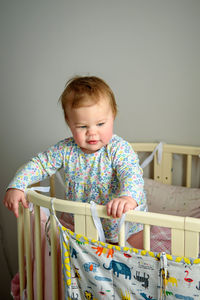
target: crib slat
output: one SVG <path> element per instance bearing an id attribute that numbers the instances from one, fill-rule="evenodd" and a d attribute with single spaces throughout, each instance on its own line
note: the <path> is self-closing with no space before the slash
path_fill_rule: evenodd
<path id="1" fill-rule="evenodd" d="M 92 216 L 86 216 L 86 236 L 89 238 L 93 239 L 98 240 L 98 233 L 93 221 Z"/>
<path id="2" fill-rule="evenodd" d="M 40 207 L 36 205 L 34 205 L 35 224 L 35 247 L 36 265 L 37 277 L 36 275 L 37 281 L 37 300 L 42 300 L 43 298 L 43 290 L 42 279 L 43 281 L 42 274 L 42 264 L 41 245 L 41 236 L 40 217 Z"/>
<path id="3" fill-rule="evenodd" d="M 160 164 L 159 164 L 157 159 L 158 153 L 156 153 L 156 155 L 154 159 L 154 179 L 157 181 L 167 184 L 171 184 L 172 180 L 172 153 L 168 153 L 164 152 L 162 154 L 162 160 Z"/>
<path id="4" fill-rule="evenodd" d="M 57 232 L 56 221 L 53 215 L 51 213 L 50 217 L 51 231 L 51 253 L 52 271 L 52 299 L 54 300 L 58 300 L 58 272 L 57 253 Z"/>
<path id="5" fill-rule="evenodd" d="M 31 249 L 31 239 L 30 220 L 30 213 L 29 208 L 25 208 L 24 211 L 24 221 L 25 239 L 25 245 L 26 261 L 26 265 L 27 283 L 27 287 L 28 299 L 31 300 L 33 299 L 33 283 L 32 272 L 32 268 Z"/>
<path id="6" fill-rule="evenodd" d="M 198 257 L 199 249 L 199 233 L 197 232 L 185 231 L 185 254 L 183 254 L 187 257 L 192 257 L 194 258 Z"/>
<path id="7" fill-rule="evenodd" d="M 123 247 L 125 246 L 125 221 L 121 226 L 120 233 L 118 235 L 119 245 Z"/>
<path id="8" fill-rule="evenodd" d="M 25 288 L 25 268 L 24 249 L 24 234 L 23 227 L 24 229 L 23 218 L 23 208 L 20 202 L 19 209 L 19 217 L 17 218 L 18 236 L 18 252 L 19 268 L 20 286 L 20 297 L 22 300 L 23 291 Z"/>
<path id="9" fill-rule="evenodd" d="M 186 187 L 190 187 L 191 185 L 191 179 L 192 163 L 192 155 L 187 155 L 187 161 L 186 176 Z"/>
<path id="10" fill-rule="evenodd" d="M 85 210 L 86 220 L 85 218 L 86 226 L 86 236 L 91 238 L 94 239 L 98 240 L 99 237 L 98 234 L 97 230 L 92 217 L 91 208 L 89 203 L 86 203 L 85 206 Z M 96 212 L 99 217 L 99 213 L 98 206 L 96 206 Z"/>
<path id="11" fill-rule="evenodd" d="M 184 256 L 184 230 L 171 228 L 171 254 L 177 256 Z"/>
<path id="12" fill-rule="evenodd" d="M 172 182 L 172 153 L 164 153 L 162 169 L 162 182 L 166 184 L 171 184 Z"/>
<path id="13" fill-rule="evenodd" d="M 159 181 L 157 182 L 162 182 L 162 163 L 160 164 L 158 164 L 157 157 L 158 154 L 156 153 L 154 157 L 153 164 L 154 162 L 154 180 Z"/>
<path id="14" fill-rule="evenodd" d="M 150 225 L 146 224 L 144 225 L 143 236 L 143 241 L 144 249 L 148 251 L 150 251 Z"/>
<path id="15" fill-rule="evenodd" d="M 76 215 L 75 213 L 74 217 L 75 231 L 75 232 L 82 235 L 86 235 L 86 226 L 85 215 Z"/>
<path id="16" fill-rule="evenodd" d="M 195 218 L 186 217 L 185 220 L 185 256 L 196 257 L 198 257 L 199 251 L 200 253 L 199 244 L 199 240 L 200 224 L 200 220 Z"/>

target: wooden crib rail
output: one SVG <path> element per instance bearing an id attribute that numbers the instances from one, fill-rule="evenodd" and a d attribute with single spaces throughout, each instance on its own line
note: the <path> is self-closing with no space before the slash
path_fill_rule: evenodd
<path id="1" fill-rule="evenodd" d="M 200 147 L 194 146 L 175 145 L 169 144 L 163 144 L 163 147 L 162 160 L 160 164 L 158 164 L 157 159 L 157 153 L 155 154 L 154 159 L 154 175 L 153 175 L 155 180 L 166 184 L 172 184 L 172 180 L 173 160 L 173 154 L 183 155 L 186 156 L 187 161 L 186 164 L 186 186 L 189 187 L 191 186 L 192 163 L 192 157 L 199 156 L 200 154 Z M 156 148 L 158 144 L 156 143 L 130 143 L 135 152 L 152 152 Z"/>
<path id="2" fill-rule="evenodd" d="M 171 254 L 178 256 L 183 256 L 198 257 L 199 249 L 200 220 L 192 218 L 187 218 L 160 214 L 137 211 L 131 211 L 126 214 L 126 221 L 135 222 L 144 224 L 144 250 L 150 250 L 150 227 L 153 225 L 167 227 L 171 228 L 172 238 Z M 30 213 L 29 209 L 25 209 L 20 206 L 18 222 L 19 263 L 20 281 L 20 294 L 22 295 L 25 285 L 25 276 L 27 281 L 28 299 L 33 300 L 33 280 L 32 275 L 33 273 L 31 259 L 31 243 L 30 220 Z M 86 236 L 90 238 L 97 239 L 98 237 L 97 231 L 93 221 L 90 208 L 90 204 L 86 203 L 78 203 L 54 198 L 54 207 L 56 211 L 73 213 L 75 220 L 75 232 Z M 40 212 L 40 205 L 51 210 L 50 197 L 49 197 L 30 190 L 27 193 L 28 201 L 34 203 L 35 227 L 35 252 L 37 279 L 37 300 L 43 299 L 42 270 L 41 245 Z M 54 300 L 58 300 L 58 277 L 57 254 L 57 228 L 54 217 L 51 214 L 51 248 L 52 270 L 52 295 Z M 103 206 L 97 205 L 97 213 L 99 217 L 109 218 L 106 213 L 106 208 Z M 124 247 L 125 229 L 123 225 L 119 235 L 119 244 Z M 26 266 L 26 277 L 25 274 L 25 264 Z M 26 265 L 25 261 L 24 257 L 26 257 Z"/>

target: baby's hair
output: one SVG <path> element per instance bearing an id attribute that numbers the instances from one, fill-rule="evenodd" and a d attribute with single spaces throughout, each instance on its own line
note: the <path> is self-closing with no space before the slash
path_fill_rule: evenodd
<path id="1" fill-rule="evenodd" d="M 90 106 L 99 102 L 101 95 L 106 96 L 110 102 L 110 103 L 114 118 L 116 117 L 117 111 L 117 106 L 114 94 L 111 89 L 105 81 L 100 78 L 93 76 L 75 76 L 68 81 L 63 92 L 60 97 L 59 101 L 61 102 L 63 110 L 65 115 L 65 119 L 67 120 L 67 109 L 72 108 L 77 108 L 86 106 Z"/>

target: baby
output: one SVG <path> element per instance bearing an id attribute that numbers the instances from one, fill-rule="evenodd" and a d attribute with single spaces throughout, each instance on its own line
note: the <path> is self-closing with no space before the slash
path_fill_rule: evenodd
<path id="1" fill-rule="evenodd" d="M 19 202 L 22 202 L 24 207 L 28 207 L 25 197 L 24 192 L 27 187 L 32 184 L 38 182 L 55 173 L 59 169 L 64 168 L 64 178 L 66 189 L 66 198 L 73 201 L 86 202 L 93 200 L 96 204 L 106 205 L 108 217 L 112 215 L 113 219 L 103 219 L 102 224 L 107 242 L 114 244 L 118 241 L 118 229 L 119 219 L 123 213 L 133 209 L 142 204 L 145 210 L 146 199 L 143 187 L 143 173 L 140 167 L 138 158 L 129 143 L 113 133 L 113 126 L 117 111 L 117 107 L 114 95 L 111 89 L 106 82 L 99 78 L 94 76 L 89 76 L 85 77 L 77 76 L 68 81 L 60 99 L 64 113 L 65 120 L 71 131 L 72 137 L 64 139 L 44 152 L 40 153 L 29 161 L 23 168 L 18 171 L 9 186 L 4 199 L 4 203 L 7 208 L 13 211 L 17 218 Z M 133 247 L 143 249 L 142 236 L 143 225 L 134 223 L 129 229 L 127 242 Z"/>

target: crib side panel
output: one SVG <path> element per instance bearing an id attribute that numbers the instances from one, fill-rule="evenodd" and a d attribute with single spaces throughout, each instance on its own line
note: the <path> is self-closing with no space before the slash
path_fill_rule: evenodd
<path id="1" fill-rule="evenodd" d="M 186 158 L 186 162 L 185 181 L 185 186 L 190 187 L 191 187 L 192 167 L 192 158 L 200 155 L 200 147 L 186 146 L 177 145 L 163 144 L 162 157 L 161 163 L 159 164 L 157 159 L 158 157 L 158 153 L 156 152 L 154 156 L 153 169 L 153 178 L 157 181 L 167 184 L 172 184 L 173 161 L 173 155 L 176 154 L 187 157 Z M 153 143 L 130 143 L 133 148 L 137 153 L 142 152 L 153 152 L 156 147 L 159 144 Z"/>
<path id="2" fill-rule="evenodd" d="M 186 168 L 184 172 L 185 182 L 185 186 L 187 187 L 191 187 L 192 173 L 192 158 L 196 156 L 200 155 L 200 147 L 185 146 L 175 145 L 169 145 L 165 144 L 163 148 L 164 150 L 164 154 L 171 154 L 173 159 L 173 155 L 181 155 L 181 156 L 186 158 Z M 167 168 L 165 169 L 165 166 L 163 166 L 164 172 L 166 172 Z M 164 177 L 162 182 L 165 183 L 165 179 Z M 173 171 L 173 165 L 171 170 Z"/>
<path id="3" fill-rule="evenodd" d="M 144 249 L 148 251 L 150 250 L 150 229 L 152 225 L 168 227 L 172 229 L 172 245 L 171 254 L 178 256 L 198 257 L 199 231 L 200 233 L 200 220 L 191 218 L 178 217 L 153 213 L 149 213 L 138 211 L 131 211 L 126 214 L 126 221 L 135 222 L 144 224 Z M 76 203 L 69 201 L 55 199 L 54 204 L 55 211 L 71 212 L 75 214 L 75 224 L 78 223 L 75 227 L 75 231 L 88 237 L 94 239 L 98 239 L 97 231 L 93 221 L 89 204 L 81 203 Z M 27 268 L 28 299 L 33 299 L 33 281 L 32 274 L 31 249 L 30 218 L 30 213 L 28 209 L 24 209 L 24 219 L 21 220 L 22 212 L 20 214 L 19 227 L 19 248 L 23 250 L 23 233 L 21 238 L 22 227 L 24 226 L 25 233 L 25 237 Z M 35 228 L 37 237 L 36 240 L 36 246 L 38 253 L 36 256 L 38 271 L 41 267 L 41 257 L 40 224 L 39 205 L 50 208 L 50 198 L 31 191 L 28 194 L 29 200 L 35 204 L 36 226 Z M 57 232 L 55 220 L 52 216 L 51 219 L 51 237 L 52 245 L 51 252 L 52 256 L 53 282 L 53 300 L 58 299 L 58 277 L 57 254 L 56 239 L 57 241 Z M 99 217 L 111 218 L 106 215 L 106 208 L 103 206 L 97 205 L 97 213 Z M 120 245 L 124 247 L 125 229 L 123 225 L 119 237 Z M 25 284 L 23 281 L 23 254 L 20 253 L 22 281 L 23 284 L 21 290 L 23 290 Z M 38 295 L 42 295 L 42 286 L 39 289 Z"/>

